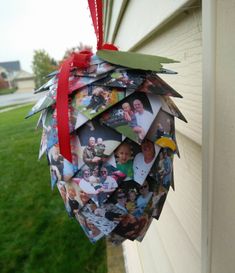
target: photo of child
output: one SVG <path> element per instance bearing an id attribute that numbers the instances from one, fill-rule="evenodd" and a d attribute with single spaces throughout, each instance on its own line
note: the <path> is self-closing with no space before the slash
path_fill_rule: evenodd
<path id="1" fill-rule="evenodd" d="M 80 143 L 79 142 L 78 156 L 82 159 L 84 163 L 91 168 L 97 164 L 97 163 L 101 163 L 106 161 L 107 159 L 113 152 L 122 142 L 122 135 L 114 130 L 109 128 L 104 125 L 102 125 L 95 120 L 86 123 L 80 127 L 77 133 Z"/>
<path id="2" fill-rule="evenodd" d="M 165 137 L 175 140 L 175 135 L 174 120 L 174 116 L 171 115 L 161 110 L 160 110 L 153 122 L 150 128 L 146 137 L 152 141 L 154 142 L 161 138 L 161 137 Z"/>
<path id="3" fill-rule="evenodd" d="M 111 165 L 106 163 L 99 165 L 98 163 L 91 168 L 85 164 L 78 172 L 73 179 L 74 181 L 76 178 L 76 182 L 79 187 L 80 191 L 85 192 L 89 197 L 97 206 L 101 206 L 117 188 L 119 183 L 124 180 L 126 176 Z"/>
<path id="4" fill-rule="evenodd" d="M 139 145 L 132 141 L 126 138 L 118 147 L 114 152 L 116 165 L 114 165 L 117 169 L 124 173 L 128 177 L 126 177 L 125 181 L 133 180 L 141 185 L 143 184 L 151 168 L 155 161 L 160 150 L 160 147 L 156 145 L 148 139 L 144 139 L 141 145 Z"/>
<path id="5" fill-rule="evenodd" d="M 174 154 L 172 150 L 168 148 L 162 148 L 160 151 L 158 156 L 156 160 L 153 165 L 149 174 L 157 183 L 163 187 L 168 190 L 171 185 L 174 185 L 173 176 L 173 160 Z"/>
<path id="6" fill-rule="evenodd" d="M 155 117 L 161 108 L 161 104 L 160 99 L 156 96 L 151 94 L 147 94 L 140 92 L 134 92 L 127 97 L 120 103 L 119 103 L 110 110 L 106 111 L 102 116 L 101 120 L 108 126 L 112 128 L 121 133 L 130 139 L 140 144 L 143 140 L 147 133 Z"/>
<path id="7" fill-rule="evenodd" d="M 136 208 L 136 207 L 137 191 L 135 189 L 131 189 L 130 191 L 129 189 L 128 196 L 128 200 L 126 204 L 126 207 L 129 213 L 133 214 Z"/>
<path id="8" fill-rule="evenodd" d="M 74 108 L 85 116 L 89 119 L 93 118 L 107 109 L 118 102 L 125 98 L 126 94 L 125 89 L 108 87 L 93 85 L 95 86 L 87 86 L 78 91 L 75 95 L 72 100 L 72 104 Z"/>
<path id="9" fill-rule="evenodd" d="M 130 144 L 126 142 L 124 142 L 116 149 L 115 153 L 116 157 L 116 165 L 117 169 L 124 173 L 127 177 L 126 180 L 134 179 L 133 178 L 133 164 L 132 153 L 132 149 Z"/>

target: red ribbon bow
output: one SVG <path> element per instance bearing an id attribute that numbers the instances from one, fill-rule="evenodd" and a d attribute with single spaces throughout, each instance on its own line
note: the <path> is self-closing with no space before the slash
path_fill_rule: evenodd
<path id="1" fill-rule="evenodd" d="M 58 79 L 57 95 L 56 100 L 57 118 L 58 134 L 58 138 L 60 150 L 60 154 L 69 161 L 72 162 L 72 157 L 70 143 L 69 116 L 67 111 L 69 111 L 68 106 L 69 82 L 70 70 L 76 67 L 81 68 L 85 68 L 89 67 L 92 54 L 92 52 L 83 50 L 77 53 L 73 53 L 62 63 Z M 95 31 L 97 38 L 97 49 L 114 50 L 118 50 L 116 46 L 112 44 L 103 44 L 103 27 L 102 22 L 103 18 L 102 7 L 102 0 L 88 0 L 88 2 Z"/>
<path id="2" fill-rule="evenodd" d="M 60 150 L 60 154 L 69 161 L 72 162 L 72 157 L 70 143 L 70 133 L 69 126 L 68 105 L 69 83 L 70 70 L 75 67 L 84 68 L 88 67 L 90 63 L 90 59 L 93 54 L 89 51 L 82 51 L 78 53 L 72 53 L 70 57 L 68 58 L 62 63 L 61 68 L 59 75 L 56 102 L 57 115 L 58 133 L 58 137 Z"/>

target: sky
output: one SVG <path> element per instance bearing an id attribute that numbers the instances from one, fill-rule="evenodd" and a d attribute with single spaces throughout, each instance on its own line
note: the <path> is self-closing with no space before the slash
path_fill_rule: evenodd
<path id="1" fill-rule="evenodd" d="M 93 46 L 94 52 L 96 48 L 96 40 L 88 6 L 87 0 L 4 0 L 0 0 L 1 7 L 0 24 L 0 62 L 20 60 L 21 68 L 26 71 L 32 72 L 32 60 L 34 50 L 44 49 L 52 57 L 57 60 L 61 59 L 67 49 L 76 46 L 81 42 L 85 44 Z"/>

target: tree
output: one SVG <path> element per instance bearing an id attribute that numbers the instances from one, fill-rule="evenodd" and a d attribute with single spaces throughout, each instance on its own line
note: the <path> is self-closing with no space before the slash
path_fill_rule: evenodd
<path id="1" fill-rule="evenodd" d="M 49 55 L 45 50 L 35 50 L 34 53 L 33 58 L 32 67 L 35 77 L 35 82 L 36 88 L 37 88 L 44 84 L 48 79 L 45 78 L 48 74 L 57 69 L 58 69 L 58 65 L 56 61 L 52 58 Z"/>

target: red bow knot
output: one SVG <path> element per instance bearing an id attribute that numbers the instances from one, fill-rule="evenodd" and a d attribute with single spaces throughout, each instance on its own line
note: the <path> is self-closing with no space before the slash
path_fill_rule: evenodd
<path id="1" fill-rule="evenodd" d="M 86 50 L 83 51 L 81 51 L 77 53 L 72 53 L 72 66 L 75 67 L 81 68 L 85 68 L 89 67 L 90 63 L 91 56 L 94 54 L 90 51 Z"/>

